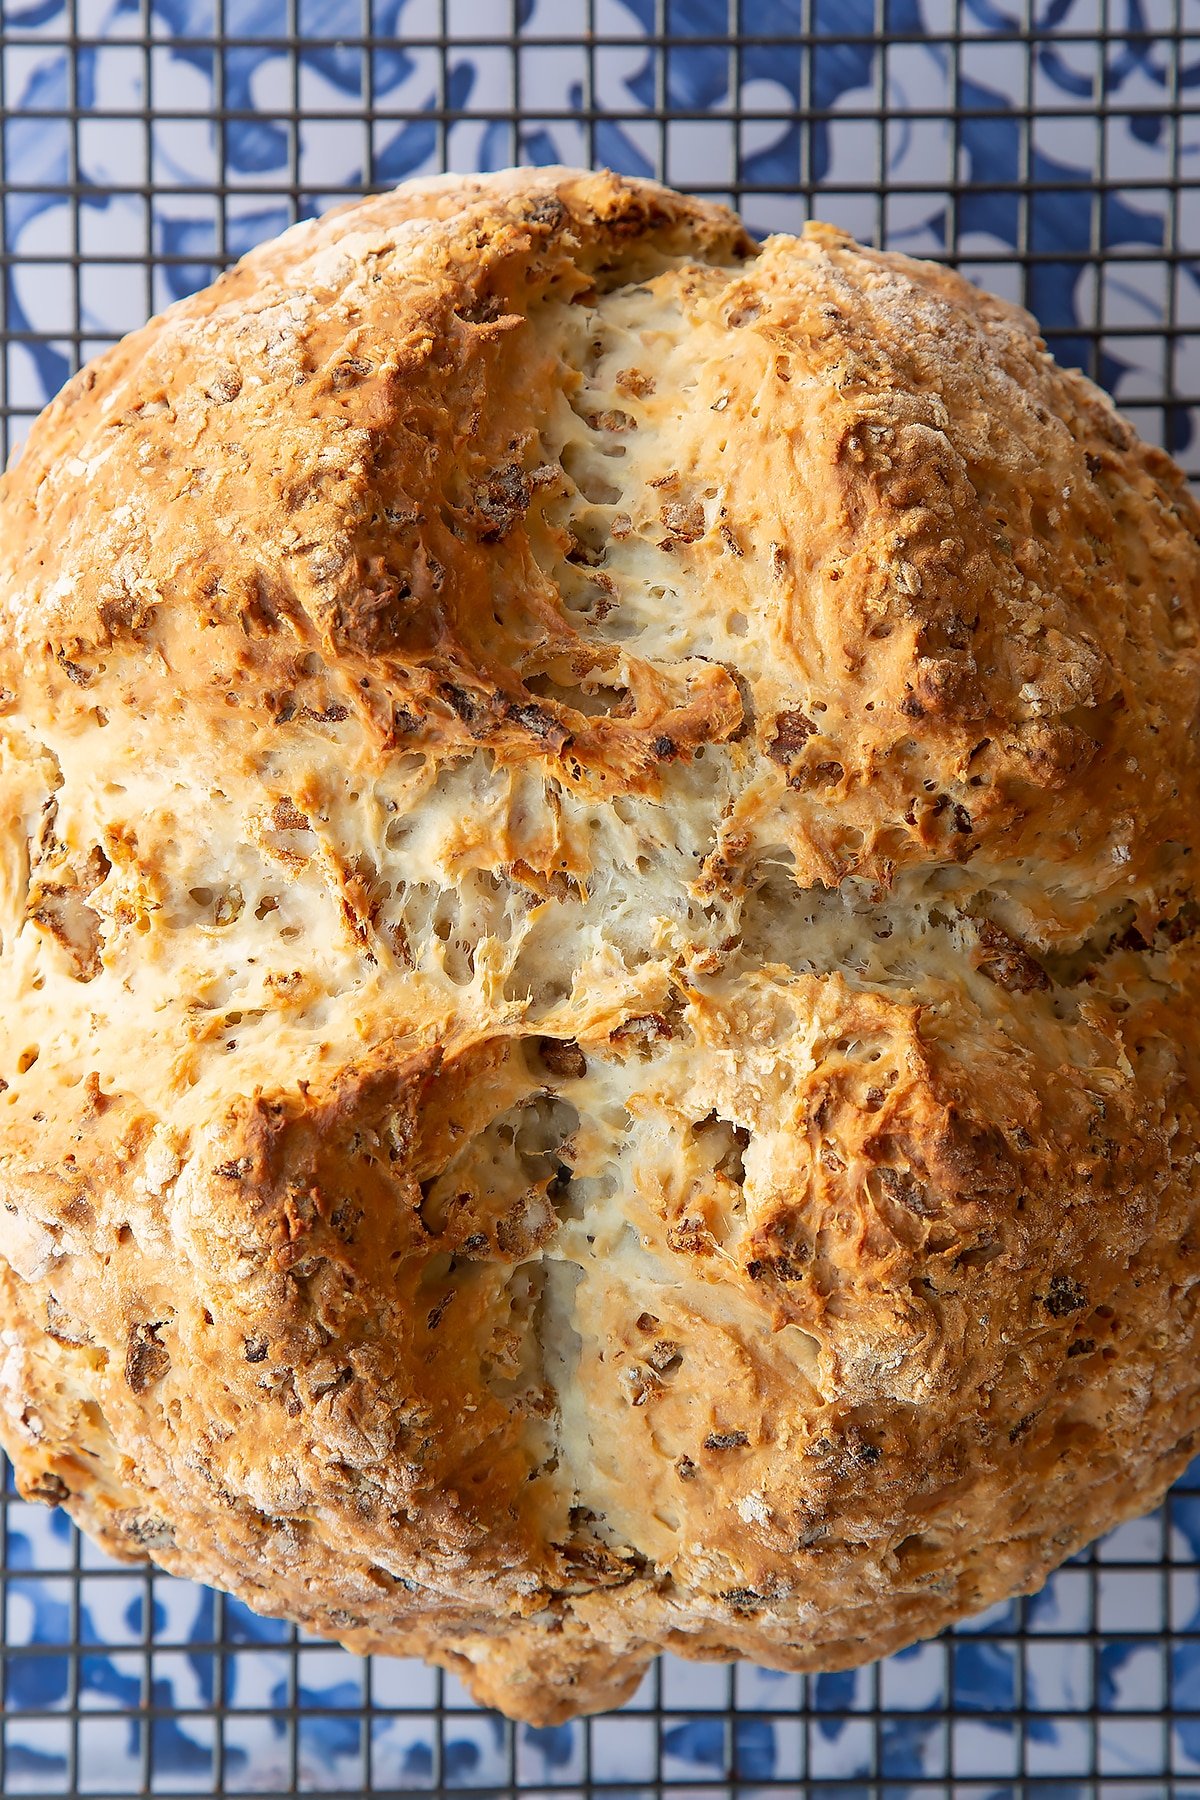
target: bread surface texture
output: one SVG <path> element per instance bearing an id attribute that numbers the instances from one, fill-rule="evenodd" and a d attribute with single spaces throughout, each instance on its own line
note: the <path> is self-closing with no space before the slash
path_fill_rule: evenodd
<path id="1" fill-rule="evenodd" d="M 864 249 L 826 225 L 755 245 L 731 214 L 648 183 L 553 168 L 418 182 L 293 229 L 84 369 L 45 412 L 0 485 L 0 1429 L 23 1493 L 61 1504 L 109 1551 L 203 1579 L 358 1648 L 431 1657 L 510 1715 L 546 1723 L 620 1702 L 657 1650 L 813 1670 L 861 1664 L 1023 1590 L 1111 1524 L 1152 1507 L 1189 1458 L 1200 1417 L 1197 911 L 1200 517 L 1175 464 L 1137 439 L 1102 392 L 1049 357 L 1030 317 L 939 267 Z"/>

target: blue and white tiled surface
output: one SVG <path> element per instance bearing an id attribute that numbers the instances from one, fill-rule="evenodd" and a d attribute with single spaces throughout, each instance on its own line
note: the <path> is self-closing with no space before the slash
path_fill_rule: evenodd
<path id="1" fill-rule="evenodd" d="M 1187 178 L 1200 154 L 1200 119 L 1190 112 L 1200 79 L 1199 0 L 742 0 L 742 28 L 762 38 L 812 27 L 816 47 L 748 43 L 738 55 L 712 39 L 729 30 L 730 0 L 26 0 L 4 5 L 6 249 L 18 257 L 11 276 L 9 330 L 37 335 L 9 349 L 8 406 L 34 412 L 67 374 L 76 331 L 86 355 L 211 274 L 215 258 L 278 231 L 292 216 L 291 187 L 310 211 L 366 181 L 381 183 L 440 166 L 491 167 L 515 160 L 601 160 L 694 187 L 749 190 L 746 213 L 758 229 L 794 227 L 804 215 L 801 187 L 818 188 L 821 210 L 865 236 L 937 255 L 953 235 L 966 266 L 1001 290 L 1018 291 L 1017 246 L 1054 258 L 1036 264 L 1028 296 L 1064 354 L 1085 361 L 1090 330 L 1105 332 L 1100 370 L 1147 430 L 1185 449 L 1193 427 L 1188 407 L 1162 416 L 1166 391 L 1200 395 L 1200 353 L 1192 337 L 1163 336 L 1164 321 L 1200 326 L 1200 281 L 1174 247 L 1200 243 L 1200 188 L 1168 192 L 1174 163 Z M 679 39 L 660 59 L 639 40 L 662 19 Z M 1033 52 L 1010 35 L 1027 15 L 1044 30 Z M 518 57 L 497 41 L 516 17 L 522 38 Z M 868 32 L 886 18 L 888 50 L 848 34 Z M 649 116 L 659 97 L 678 114 L 664 129 Z M 216 27 L 238 41 L 219 56 L 212 47 Z M 290 31 L 305 40 L 298 58 L 280 44 Z M 1101 274 L 1085 255 L 1097 243 L 1107 254 Z M 1023 200 L 1011 185 L 1027 177 L 1038 190 Z M 592 131 L 580 115 L 590 94 L 597 116 Z M 592 56 L 581 41 L 590 16 L 596 29 Z M 801 128 L 797 108 L 815 109 L 819 122 Z M 957 131 L 946 121 L 956 93 L 962 117 Z M 211 120 L 215 100 L 229 113 L 220 130 Z M 1176 96 L 1184 109 L 1175 122 L 1162 111 Z M 73 101 L 85 114 L 75 130 L 66 114 Z M 884 202 L 872 191 L 882 173 L 890 191 Z M 364 27 L 383 48 L 361 49 Z M 447 53 L 430 41 L 446 25 Z"/>
<path id="2" fill-rule="evenodd" d="M 1141 429 L 1200 474 L 1200 0 L 396 0 L 0 0 L 6 322 L 0 400 L 13 442 L 74 366 L 156 309 L 208 280 L 223 259 L 355 190 L 446 166 L 467 170 L 524 161 L 600 162 L 741 201 L 753 229 L 792 229 L 814 211 L 868 238 L 927 255 L 956 252 L 968 274 L 1035 309 L 1056 352 L 1103 378 Z M 665 1661 L 620 1714 L 549 1730 L 510 1726 L 475 1707 L 459 1686 L 407 1661 L 358 1662 L 183 1581 L 119 1568 L 73 1535 L 63 1517 L 9 1498 L 0 1550 L 5 1673 L 0 1793 L 331 1791 L 417 1793 L 437 1786 L 569 1795 L 603 1783 L 633 1799 L 661 1780 L 672 1795 L 826 1791 L 859 1796 L 1200 1796 L 1200 1464 L 1157 1516 L 1121 1531 L 1056 1575 L 1043 1593 L 865 1671 L 810 1679 Z"/>
<path id="3" fill-rule="evenodd" d="M 112 1795 L 136 1794 L 148 1759 L 155 1792 L 176 1793 L 304 1791 L 420 1793 L 435 1786 L 578 1794 L 586 1776 L 638 1800 L 660 1776 L 681 1797 L 733 1777 L 741 1796 L 765 1793 L 765 1783 L 868 1797 L 871 1776 L 885 1781 L 888 1800 L 931 1793 L 1007 1800 L 1023 1776 L 1031 1794 L 1092 1795 L 1089 1775 L 1104 1780 L 1098 1794 L 1155 1800 L 1200 1789 L 1200 1474 L 1200 1464 L 1176 1487 L 1167 1512 L 1126 1527 L 1058 1572 L 1035 1599 L 994 1609 L 938 1643 L 917 1646 L 869 1670 L 806 1679 L 743 1666 L 730 1670 L 666 1659 L 619 1714 L 549 1729 L 511 1726 L 475 1706 L 460 1686 L 415 1663 L 377 1658 L 370 1663 L 295 1634 L 193 1584 L 114 1565 L 69 1530 L 63 1515 L 9 1500 L 5 1626 L 7 1648 L 5 1793 L 56 1794 L 70 1789 Z M 155 1712 L 149 1725 L 130 1716 L 145 1700 Z"/>
<path id="4" fill-rule="evenodd" d="M 294 216 L 293 189 L 310 212 L 366 183 L 385 183 L 442 166 L 485 169 L 514 161 L 599 161 L 715 192 L 741 190 L 753 228 L 795 228 L 807 211 L 803 190 L 819 192 L 819 210 L 866 237 L 936 256 L 953 240 L 967 270 L 1018 298 L 1020 247 L 1035 255 L 1027 296 L 1062 355 L 1086 363 L 1091 336 L 1102 333 L 1097 368 L 1146 432 L 1186 454 L 1196 429 L 1191 407 L 1167 401 L 1200 397 L 1200 268 L 1175 252 L 1200 239 L 1200 35 L 1200 0 L 740 0 L 588 0 L 4 0 L 5 249 L 16 256 L 9 285 L 8 408 L 33 414 L 68 373 L 75 341 L 87 355 L 212 274 L 217 258 L 276 232 Z M 760 40 L 812 32 L 816 44 L 748 41 L 739 53 L 720 41 L 739 11 L 742 30 Z M 676 38 L 660 57 L 644 41 L 662 25 Z M 1025 21 L 1038 29 L 1033 49 L 1011 35 Z M 519 55 L 498 41 L 517 23 Z M 656 103 L 679 115 L 660 129 Z M 884 21 L 888 47 L 869 37 Z M 214 51 L 217 29 L 235 42 Z"/>

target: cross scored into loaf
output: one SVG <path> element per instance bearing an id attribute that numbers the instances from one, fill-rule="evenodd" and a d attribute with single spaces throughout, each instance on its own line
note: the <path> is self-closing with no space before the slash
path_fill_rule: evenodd
<path id="1" fill-rule="evenodd" d="M 353 1645 L 432 1657 L 512 1715 L 549 1722 L 626 1696 L 655 1650 L 824 1669 L 872 1659 L 1043 1578 L 1097 1532 L 1154 1504 L 1188 1458 L 1197 1421 L 1197 760 L 1200 516 L 1171 460 L 1138 441 L 1097 388 L 1051 361 L 1029 317 L 941 268 L 863 249 L 824 225 L 756 246 L 729 212 L 613 175 L 544 170 L 417 183 L 292 230 L 83 370 L 46 411 L 0 489 L 0 1423 L 23 1493 L 62 1503 L 110 1551 L 208 1580 Z"/>

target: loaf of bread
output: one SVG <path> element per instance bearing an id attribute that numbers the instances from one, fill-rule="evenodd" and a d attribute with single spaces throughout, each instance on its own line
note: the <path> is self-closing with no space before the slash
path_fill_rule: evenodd
<path id="1" fill-rule="evenodd" d="M 864 249 L 825 225 L 756 245 L 732 215 L 649 184 L 558 169 L 424 181 L 295 228 L 83 370 L 45 412 L 0 489 L 0 1427 L 23 1494 L 62 1504 L 107 1550 L 206 1580 L 352 1646 L 431 1657 L 512 1716 L 546 1722 L 619 1702 L 658 1649 L 807 1670 L 860 1664 L 1022 1590 L 1113 1523 L 1152 1507 L 1189 1457 L 1200 1420 L 1197 904 L 1200 516 L 1171 460 L 1140 442 L 1096 387 L 1051 360 L 1029 317 L 942 268 Z"/>

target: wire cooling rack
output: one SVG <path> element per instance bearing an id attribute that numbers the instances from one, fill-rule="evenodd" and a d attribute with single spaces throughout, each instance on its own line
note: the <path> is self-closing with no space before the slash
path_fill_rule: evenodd
<path id="1" fill-rule="evenodd" d="M 419 171 L 554 160 L 608 164 L 738 203 L 754 230 L 792 229 L 816 212 L 871 240 L 954 261 L 984 284 L 1035 309 L 1054 351 L 1109 385 L 1139 429 L 1200 474 L 1200 7 L 1191 0 L 622 0 L 6 0 L 0 6 L 0 250 L 4 264 L 0 412 L 10 445 L 76 364 L 297 216 Z M 363 1662 L 186 1582 L 109 1563 L 56 1515 L 4 1492 L 0 1512 L 4 1698 L 0 1793 L 61 1794 L 377 1792 L 657 1796 L 845 1795 L 873 1800 L 1200 1795 L 1200 1463 L 1153 1518 L 1125 1527 L 1056 1574 L 1044 1590 L 868 1670 L 811 1679 L 663 1660 L 620 1713 L 547 1730 L 514 1727 L 475 1706 L 456 1681 L 402 1660 Z"/>

